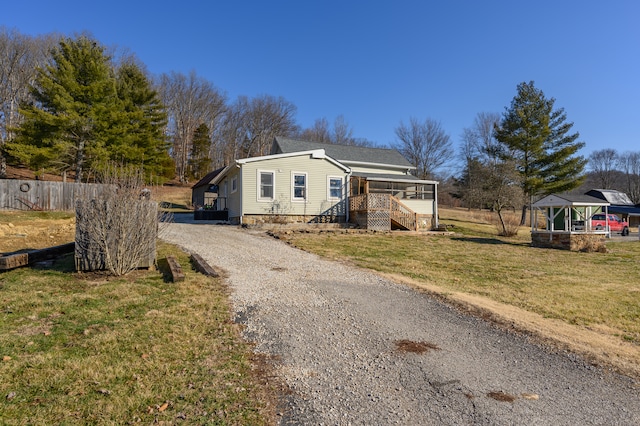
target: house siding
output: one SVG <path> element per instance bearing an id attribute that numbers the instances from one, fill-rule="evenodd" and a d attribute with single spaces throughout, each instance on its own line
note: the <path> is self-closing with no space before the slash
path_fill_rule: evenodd
<path id="1" fill-rule="evenodd" d="M 360 173 L 377 174 L 391 174 L 396 175 L 396 174 L 400 177 L 407 176 L 404 170 L 400 170 L 396 168 L 386 168 L 382 166 L 378 167 L 368 167 L 352 165 L 346 162 L 345 165 L 349 166 L 352 172 L 356 174 Z"/>
<path id="2" fill-rule="evenodd" d="M 401 199 L 402 203 L 411 209 L 415 212 L 422 215 L 433 215 L 435 208 L 434 209 L 435 204 L 435 200 L 415 200 Z"/>
<path id="3" fill-rule="evenodd" d="M 225 200 L 220 202 L 228 211 L 229 220 L 237 222 L 242 214 L 241 207 L 242 209 L 241 189 L 241 174 L 238 169 L 235 170 L 230 172 L 218 183 L 219 189 L 218 197 Z M 235 177 L 237 180 L 237 190 L 232 193 L 232 182 Z"/>
<path id="4" fill-rule="evenodd" d="M 326 159 L 315 159 L 306 154 L 299 156 L 270 159 L 242 164 L 241 174 L 242 184 L 242 215 L 282 215 L 304 217 L 333 214 L 346 215 L 345 191 L 344 186 L 347 182 L 347 175 L 344 170 Z M 274 172 L 274 201 L 264 201 L 258 200 L 258 171 Z M 296 172 L 306 174 L 306 187 L 307 201 L 295 201 L 292 194 L 293 176 Z M 329 194 L 328 179 L 330 177 L 341 177 L 343 181 L 343 196 L 342 200 L 329 200 Z"/>

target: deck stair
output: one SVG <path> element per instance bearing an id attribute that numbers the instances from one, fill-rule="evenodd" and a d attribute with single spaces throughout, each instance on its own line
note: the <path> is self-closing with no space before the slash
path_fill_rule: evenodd
<path id="1" fill-rule="evenodd" d="M 365 229 L 380 230 L 403 229 L 414 231 L 418 229 L 417 213 L 404 204 L 397 198 L 390 194 L 378 193 L 371 193 L 358 195 L 350 197 L 350 215 L 352 220 Z"/>
<path id="2" fill-rule="evenodd" d="M 391 228 L 399 228 L 412 231 L 417 230 L 417 216 L 415 212 L 404 204 L 397 198 L 389 195 L 391 204 L 390 212 Z"/>

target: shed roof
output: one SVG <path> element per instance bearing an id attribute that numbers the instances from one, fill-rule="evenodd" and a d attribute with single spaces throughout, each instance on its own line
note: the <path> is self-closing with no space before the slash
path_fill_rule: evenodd
<path id="1" fill-rule="evenodd" d="M 615 213 L 623 215 L 634 216 L 640 216 L 640 207 L 632 206 L 634 205 L 630 206 L 611 205 L 607 210 L 611 213 Z"/>
<path id="2" fill-rule="evenodd" d="M 611 205 L 630 206 L 634 206 L 634 204 L 626 193 L 620 191 L 607 189 L 592 189 L 585 194 L 608 201 Z"/>
<path id="3" fill-rule="evenodd" d="M 324 149 L 327 155 L 342 163 L 349 165 L 359 164 L 362 165 L 371 164 L 392 166 L 392 167 L 410 170 L 415 168 L 400 152 L 394 149 L 331 144 L 298 140 L 276 136 L 271 153 L 274 154 Z"/>
<path id="4" fill-rule="evenodd" d="M 213 179 L 225 169 L 225 167 L 222 167 L 211 172 L 206 175 L 192 186 L 192 190 L 193 189 L 203 186 L 206 186 L 210 184 Z"/>
<path id="5" fill-rule="evenodd" d="M 533 204 L 534 207 L 549 207 L 572 206 L 609 206 L 610 203 L 599 198 L 584 194 L 553 194 L 542 198 Z"/>

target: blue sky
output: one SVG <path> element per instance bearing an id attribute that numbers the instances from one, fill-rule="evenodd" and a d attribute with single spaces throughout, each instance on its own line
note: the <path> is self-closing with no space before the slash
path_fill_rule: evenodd
<path id="1" fill-rule="evenodd" d="M 640 1 L 628 0 L 606 2 L 590 0 L 542 0 L 530 2 L 508 0 L 426 1 L 331 0 L 263 1 L 165 1 L 116 0 L 104 1 L 27 0 L 3 2 L 0 25 L 33 35 L 55 32 L 70 36 L 86 30 L 104 45 L 130 50 L 154 73 L 195 71 L 233 99 L 240 95 L 255 96 L 265 94 L 283 97 L 297 106 L 297 122 L 305 128 L 324 116 L 331 122 L 342 114 L 356 135 L 384 146 L 395 142 L 394 128 L 413 117 L 437 119 L 457 147 L 464 127 L 470 127 L 478 112 L 503 112 L 510 103 L 520 82 L 531 81 L 549 97 L 556 98 L 556 107 L 563 107 L 587 147 L 580 153 L 586 156 L 595 149 L 614 148 L 620 152 L 640 149 Z"/>

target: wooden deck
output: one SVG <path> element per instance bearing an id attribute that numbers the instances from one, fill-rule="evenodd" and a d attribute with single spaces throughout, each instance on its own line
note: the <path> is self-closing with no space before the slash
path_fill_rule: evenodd
<path id="1" fill-rule="evenodd" d="M 417 213 L 405 205 L 397 198 L 389 194 L 377 193 L 370 193 L 353 196 L 349 198 L 349 207 L 351 220 L 356 222 L 360 226 L 367 229 L 376 230 L 381 230 L 402 229 L 414 231 L 418 231 L 418 222 Z"/>

